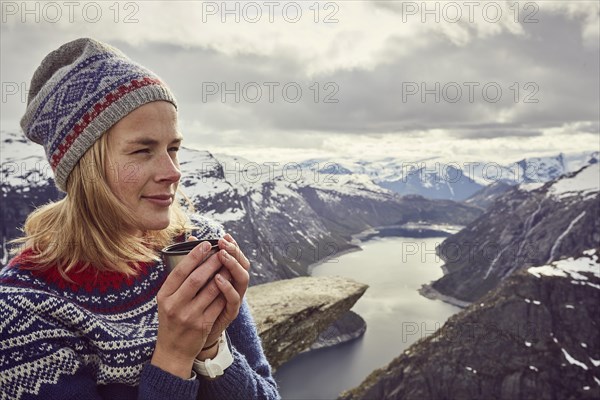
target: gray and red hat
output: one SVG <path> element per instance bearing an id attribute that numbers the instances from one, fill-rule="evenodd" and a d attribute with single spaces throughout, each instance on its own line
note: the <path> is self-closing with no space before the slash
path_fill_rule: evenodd
<path id="1" fill-rule="evenodd" d="M 54 173 L 56 185 L 61 191 L 66 192 L 66 184 L 69 174 L 82 156 L 106 131 L 133 110 L 147 103 L 161 100 L 170 102 L 177 108 L 176 100 L 168 87 L 153 72 L 131 60 L 119 50 L 109 45 L 90 38 L 81 38 L 65 44 L 48 54 L 34 73 L 30 87 L 25 115 L 21 118 L 21 126 L 26 136 L 33 141 L 44 146 L 47 158 Z"/>

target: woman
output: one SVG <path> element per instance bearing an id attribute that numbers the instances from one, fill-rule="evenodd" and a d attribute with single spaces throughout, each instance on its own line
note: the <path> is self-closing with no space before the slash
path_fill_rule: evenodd
<path id="1" fill-rule="evenodd" d="M 37 209 L 28 217 L 24 229 L 25 235 L 13 242 L 25 244 L 0 274 L 0 399 L 226 399 L 280 398 L 245 299 L 250 264 L 230 234 L 225 235 L 221 226 L 196 215 L 190 221 L 174 197 L 181 175 L 176 154 L 182 139 L 177 127 L 177 104 L 169 88 L 152 72 L 128 59 L 121 51 L 92 39 L 84 38 L 67 43 L 47 56 L 33 75 L 26 112 L 20 123 L 26 136 L 44 147 L 59 189 L 67 194 L 65 198 Z M 198 266 L 208 251 L 206 241 L 199 245 L 168 275 L 158 255 L 159 250 L 170 243 L 197 238 L 219 238 L 220 251 Z"/>

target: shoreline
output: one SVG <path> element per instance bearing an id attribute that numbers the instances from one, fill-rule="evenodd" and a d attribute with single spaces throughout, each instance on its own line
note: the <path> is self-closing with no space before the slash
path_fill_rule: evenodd
<path id="1" fill-rule="evenodd" d="M 361 239 L 382 230 L 391 229 L 403 229 L 415 231 L 424 230 L 436 231 L 443 234 L 439 236 L 450 236 L 456 234 L 466 226 L 460 225 L 444 224 L 409 222 L 401 224 L 383 225 L 372 227 L 351 236 L 352 237 L 352 241 L 357 240 L 361 241 Z"/>
<path id="2" fill-rule="evenodd" d="M 423 284 L 418 291 L 420 295 L 431 300 L 439 300 L 457 307 L 464 309 L 471 305 L 472 303 L 452 297 L 452 296 L 442 294 L 437 290 L 433 288 L 431 284 Z"/>

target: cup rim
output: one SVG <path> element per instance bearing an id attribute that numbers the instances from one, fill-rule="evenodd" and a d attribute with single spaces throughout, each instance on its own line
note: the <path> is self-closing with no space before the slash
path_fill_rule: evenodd
<path id="1" fill-rule="evenodd" d="M 218 247 L 218 239 L 206 239 L 204 240 L 197 240 L 181 242 L 177 243 L 167 246 L 161 250 L 161 253 L 167 255 L 184 255 L 188 254 L 191 250 L 199 244 L 203 242 L 208 241 L 211 245 L 211 251 Z"/>

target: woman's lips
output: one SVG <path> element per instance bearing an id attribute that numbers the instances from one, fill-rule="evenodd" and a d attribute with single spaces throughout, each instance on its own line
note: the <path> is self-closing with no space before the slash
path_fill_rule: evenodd
<path id="1" fill-rule="evenodd" d="M 166 207 L 170 206 L 172 203 L 172 198 L 170 197 L 166 197 L 160 196 L 162 197 L 141 197 L 146 200 L 147 200 L 152 203 L 159 206 Z"/>

